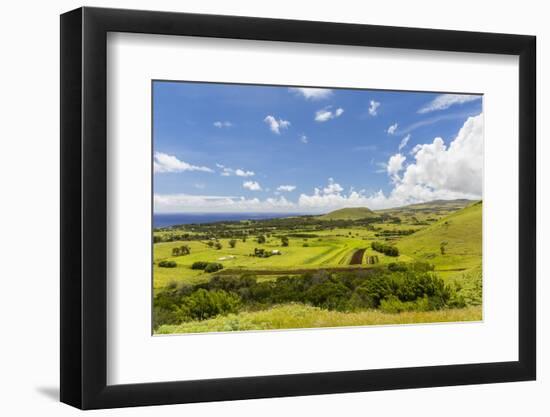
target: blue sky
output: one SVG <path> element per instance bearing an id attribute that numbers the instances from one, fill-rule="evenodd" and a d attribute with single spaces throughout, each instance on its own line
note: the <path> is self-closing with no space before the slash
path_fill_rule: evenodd
<path id="1" fill-rule="evenodd" d="M 323 212 L 342 207 L 367 205 L 376 209 L 435 198 L 480 197 L 482 164 L 470 160 L 482 142 L 482 97 L 469 95 L 342 89 L 304 89 L 281 86 L 262 86 L 155 81 L 153 85 L 153 139 L 155 212 L 192 212 L 255 211 L 312 213 Z M 461 178 L 466 171 L 475 173 L 467 181 L 479 183 L 470 188 Z M 464 140 L 467 146 L 456 146 L 452 153 L 450 144 L 458 138 Z M 434 170 L 446 170 L 446 180 L 443 184 Z M 471 128 L 465 130 L 466 123 L 473 120 Z M 461 132 L 469 137 L 459 138 Z"/>

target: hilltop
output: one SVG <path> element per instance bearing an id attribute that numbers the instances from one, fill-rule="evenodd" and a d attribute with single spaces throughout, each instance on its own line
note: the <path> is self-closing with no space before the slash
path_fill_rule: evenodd
<path id="1" fill-rule="evenodd" d="M 324 215 L 319 216 L 319 219 L 324 220 L 356 220 L 375 217 L 378 217 L 373 211 L 366 207 L 357 207 L 355 208 L 345 208 L 336 210 L 328 213 Z"/>
<path id="2" fill-rule="evenodd" d="M 381 213 L 404 212 L 408 211 L 413 212 L 443 210 L 451 211 L 454 210 L 462 209 L 476 202 L 475 200 L 461 199 L 455 199 L 453 200 L 435 200 L 421 203 L 411 204 L 403 206 L 386 209 L 376 210 L 376 212 Z"/>

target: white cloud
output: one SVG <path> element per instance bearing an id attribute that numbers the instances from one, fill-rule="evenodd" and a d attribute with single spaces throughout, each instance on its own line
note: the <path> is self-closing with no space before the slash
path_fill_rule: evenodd
<path id="1" fill-rule="evenodd" d="M 279 185 L 281 186 L 277 187 L 277 191 L 282 192 L 291 192 L 295 190 L 296 188 L 296 186 L 292 185 Z"/>
<path id="2" fill-rule="evenodd" d="M 241 177 L 248 177 L 253 176 L 256 174 L 252 171 L 247 171 L 240 169 L 236 169 L 235 171 L 235 175 Z"/>
<path id="3" fill-rule="evenodd" d="M 305 135 L 301 135 L 300 137 L 300 141 L 305 144 L 309 143 L 308 142 L 308 137 Z"/>
<path id="4" fill-rule="evenodd" d="M 153 166 L 154 164 L 154 173 L 175 173 L 187 171 L 195 171 L 210 172 L 214 172 L 213 170 L 207 167 L 203 166 L 196 166 L 180 160 L 175 156 L 160 152 L 155 152 L 154 157 Z"/>
<path id="5" fill-rule="evenodd" d="M 234 125 L 231 122 L 227 121 L 216 121 L 212 124 L 217 128 L 230 127 Z"/>
<path id="6" fill-rule="evenodd" d="M 317 88 L 289 88 L 289 91 L 293 92 L 300 96 L 304 97 L 307 100 L 312 100 L 312 101 L 324 99 L 330 97 L 333 93 L 331 89 Z"/>
<path id="7" fill-rule="evenodd" d="M 394 177 L 395 185 L 390 196 L 403 203 L 441 199 L 468 198 L 474 199 L 481 198 L 482 194 L 483 156 L 483 113 L 477 116 L 468 118 L 454 140 L 447 147 L 442 138 L 436 137 L 432 143 L 414 146 L 413 153 L 415 162 L 408 165 L 404 170 L 402 175 Z"/>
<path id="8" fill-rule="evenodd" d="M 396 131 L 398 127 L 398 123 L 394 123 L 388 127 L 387 132 L 388 134 L 393 135 Z"/>
<path id="9" fill-rule="evenodd" d="M 261 191 L 262 189 L 259 183 L 255 181 L 246 181 L 244 182 L 243 183 L 243 188 L 245 188 L 252 191 Z"/>
<path id="10" fill-rule="evenodd" d="M 434 111 L 443 110 L 448 108 L 456 104 L 461 104 L 481 99 L 481 95 L 452 94 L 451 94 L 443 94 L 438 96 L 429 103 L 424 106 L 418 110 L 418 113 L 426 113 Z"/>
<path id="11" fill-rule="evenodd" d="M 277 120 L 276 117 L 272 116 L 273 115 L 269 115 L 264 118 L 264 122 L 268 124 L 270 128 L 271 131 L 277 134 L 280 134 L 280 130 L 282 129 L 286 129 L 290 126 L 290 122 L 286 120 L 280 119 Z"/>
<path id="12" fill-rule="evenodd" d="M 371 100 L 369 104 L 369 106 L 368 111 L 371 116 L 375 116 L 379 113 L 377 113 L 379 106 L 380 108 L 381 103 L 373 100 Z"/>
<path id="13" fill-rule="evenodd" d="M 184 194 L 164 195 L 155 195 L 155 212 L 223 212 L 247 211 L 254 212 L 324 213 L 343 207 L 368 207 L 372 209 L 379 209 L 438 199 L 452 199 L 461 198 L 478 199 L 482 197 L 483 153 L 483 114 L 468 118 L 454 140 L 447 146 L 441 138 L 437 137 L 430 143 L 415 146 L 413 155 L 414 161 L 405 166 L 406 157 L 400 153 L 390 156 L 388 163 L 381 165 L 392 180 L 393 186 L 392 190 L 386 194 L 381 190 L 368 194 L 363 190 L 357 191 L 351 188 L 345 193 L 343 187 L 331 177 L 325 187 L 315 187 L 312 194 L 302 193 L 296 202 L 287 201 L 283 196 L 261 200 L 257 198 L 249 199 L 233 196 L 193 196 Z M 261 189 L 260 184 L 248 180 L 249 187 Z"/>
<path id="14" fill-rule="evenodd" d="M 233 196 L 207 196 L 203 195 L 171 194 L 166 195 L 158 194 L 154 194 L 154 209 L 155 213 L 208 212 L 292 212 L 296 212 L 297 208 L 296 204 L 290 202 L 283 196 L 276 198 L 268 198 L 264 200 L 260 200 L 257 198 L 247 199 L 243 197 Z"/>
<path id="15" fill-rule="evenodd" d="M 393 178 L 396 178 L 397 174 L 405 167 L 403 165 L 406 159 L 406 157 L 399 153 L 390 157 L 386 166 L 387 173 Z"/>
<path id="16" fill-rule="evenodd" d="M 253 171 L 241 169 L 240 168 L 234 169 L 226 166 L 222 164 L 217 163 L 216 166 L 221 169 L 221 171 L 220 175 L 223 176 L 231 176 L 233 175 L 241 177 L 250 177 L 255 175 L 255 172 Z"/>
<path id="17" fill-rule="evenodd" d="M 317 111 L 315 115 L 315 121 L 320 122 L 325 122 L 331 119 L 333 119 L 339 117 L 344 113 L 344 109 L 340 108 L 337 108 L 334 112 L 331 110 L 331 106 L 329 106 Z"/>
<path id="18" fill-rule="evenodd" d="M 406 147 L 411 137 L 410 133 L 409 135 L 408 133 L 401 141 L 399 145 L 398 150 L 400 151 L 405 147 Z"/>
<path id="19" fill-rule="evenodd" d="M 328 185 L 324 188 L 322 189 L 323 193 L 329 195 L 334 194 L 338 194 L 343 191 L 343 188 L 339 185 L 341 184 L 336 183 L 332 177 L 328 179 Z"/>

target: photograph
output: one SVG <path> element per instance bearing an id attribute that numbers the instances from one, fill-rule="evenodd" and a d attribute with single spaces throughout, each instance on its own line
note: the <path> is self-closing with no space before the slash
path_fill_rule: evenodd
<path id="1" fill-rule="evenodd" d="M 234 84 L 156 80 L 152 81 L 153 258 L 153 334 L 169 334 L 271 330 L 470 321 L 482 321 L 483 105 L 483 94 Z"/>

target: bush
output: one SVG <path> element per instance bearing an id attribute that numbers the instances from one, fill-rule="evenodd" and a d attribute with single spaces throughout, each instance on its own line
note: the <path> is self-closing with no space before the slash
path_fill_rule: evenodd
<path id="1" fill-rule="evenodd" d="M 433 266 L 425 263 L 394 263 L 385 268 L 374 268 L 362 271 L 351 271 L 343 273 L 331 273 L 323 270 L 296 276 L 282 276 L 274 280 L 258 282 L 254 275 L 247 274 L 233 276 L 215 275 L 208 282 L 191 285 L 170 285 L 155 295 L 154 304 L 154 325 L 175 324 L 193 320 L 200 320 L 245 309 L 251 311 L 286 303 L 302 303 L 329 310 L 348 311 L 375 309 L 390 313 L 397 313 L 405 311 L 426 311 L 447 308 L 461 308 L 467 305 L 472 305 L 472 299 L 481 302 L 481 272 L 465 277 L 460 285 L 448 286 L 432 272 Z M 203 269 L 209 273 L 219 271 L 223 266 L 218 263 L 208 263 L 197 261 L 191 267 L 195 269 Z"/>
<path id="2" fill-rule="evenodd" d="M 197 261 L 192 264 L 191 269 L 197 270 L 203 270 L 207 267 L 208 263 L 209 262 L 201 261 Z"/>
<path id="3" fill-rule="evenodd" d="M 229 242 L 229 246 L 232 248 L 235 248 L 237 241 L 235 239 L 231 239 Z"/>
<path id="4" fill-rule="evenodd" d="M 204 269 L 204 271 L 208 273 L 212 273 L 217 271 L 223 269 L 223 265 L 219 263 L 208 263 Z"/>
<path id="5" fill-rule="evenodd" d="M 237 313 L 240 302 L 240 298 L 235 294 L 226 292 L 222 290 L 208 291 L 204 289 L 199 289 L 183 300 L 183 304 L 181 308 L 182 312 L 191 320 L 204 320 L 222 314 Z"/>
<path id="6" fill-rule="evenodd" d="M 158 264 L 159 267 L 168 268 L 174 268 L 178 265 L 177 264 L 175 261 L 163 260 L 164 261 L 160 261 Z"/>
<path id="7" fill-rule="evenodd" d="M 399 256 L 399 249 L 394 246 L 390 245 L 380 242 L 372 242 L 371 245 L 372 249 L 376 251 L 384 254 L 388 256 L 396 257 Z"/>
<path id="8" fill-rule="evenodd" d="M 284 248 L 285 247 L 289 246 L 289 241 L 288 237 L 284 236 L 281 239 L 281 244 Z"/>

